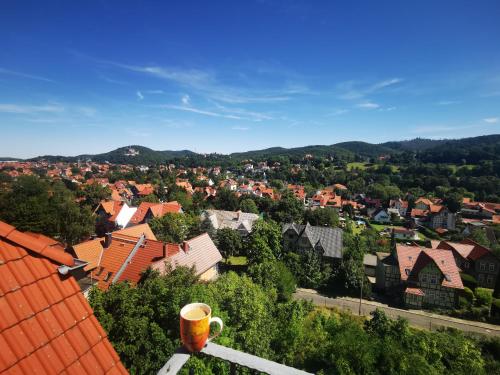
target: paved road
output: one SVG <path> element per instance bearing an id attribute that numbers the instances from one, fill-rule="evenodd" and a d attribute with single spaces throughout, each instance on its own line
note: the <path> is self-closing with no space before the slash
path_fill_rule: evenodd
<path id="1" fill-rule="evenodd" d="M 407 310 L 390 307 L 380 303 L 363 300 L 361 308 L 361 315 L 369 316 L 371 312 L 378 308 L 382 309 L 388 316 L 394 319 L 401 317 L 408 319 L 410 325 L 430 330 L 435 330 L 441 327 L 452 327 L 467 332 L 492 336 L 500 336 L 500 326 L 449 317 L 417 310 Z M 295 299 L 311 300 L 316 306 L 334 307 L 350 311 L 355 314 L 359 314 L 359 299 L 355 299 L 347 297 L 331 298 L 320 295 L 316 291 L 308 289 L 298 289 L 294 296 Z"/>

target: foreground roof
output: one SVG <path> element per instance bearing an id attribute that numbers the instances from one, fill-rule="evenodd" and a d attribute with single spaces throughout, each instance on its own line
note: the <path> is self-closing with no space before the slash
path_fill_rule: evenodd
<path id="1" fill-rule="evenodd" d="M 59 373 L 82 374 L 86 373 L 113 374 L 127 374 L 105 332 L 95 317 L 91 308 L 81 292 L 80 288 L 72 276 L 59 274 L 58 269 L 60 265 L 75 266 L 75 260 L 63 250 L 50 245 L 45 236 L 35 236 L 19 232 L 13 227 L 0 221 L 0 373 Z"/>

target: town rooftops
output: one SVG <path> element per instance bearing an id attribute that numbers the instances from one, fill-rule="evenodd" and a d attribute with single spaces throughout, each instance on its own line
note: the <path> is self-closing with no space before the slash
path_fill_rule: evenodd
<path id="1" fill-rule="evenodd" d="M 30 373 L 36 372 L 49 374 L 64 373 L 127 374 L 116 352 L 111 345 L 105 332 L 97 320 L 74 278 L 68 274 L 62 275 L 58 270 L 61 265 L 72 266 L 74 262 L 73 258 L 62 249 L 48 243 L 47 237 L 21 233 L 11 226 L 0 221 L 0 374 Z"/>
<path id="2" fill-rule="evenodd" d="M 134 214 L 130 220 L 130 224 L 135 225 L 143 222 L 148 212 L 150 212 L 155 217 L 161 217 L 168 213 L 182 213 L 182 207 L 177 201 L 171 201 L 173 202 L 160 203 L 142 202 L 139 206 Z"/>

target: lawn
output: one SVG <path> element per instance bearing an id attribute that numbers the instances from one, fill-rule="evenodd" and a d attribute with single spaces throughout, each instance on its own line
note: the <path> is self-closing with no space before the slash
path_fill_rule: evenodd
<path id="1" fill-rule="evenodd" d="M 247 265 L 247 257 L 243 256 L 232 256 L 227 259 L 226 263 L 230 265 L 241 266 Z"/>
<path id="2" fill-rule="evenodd" d="M 366 163 L 360 162 L 352 162 L 347 164 L 347 170 L 350 171 L 354 169 L 365 170 L 366 168 Z"/>
<path id="3" fill-rule="evenodd" d="M 370 224 L 377 232 L 381 232 L 382 231 L 386 228 L 404 229 L 403 227 L 399 226 L 388 225 L 380 224 Z M 426 240 L 427 238 L 425 235 L 418 231 L 415 232 L 418 234 L 419 240 Z"/>

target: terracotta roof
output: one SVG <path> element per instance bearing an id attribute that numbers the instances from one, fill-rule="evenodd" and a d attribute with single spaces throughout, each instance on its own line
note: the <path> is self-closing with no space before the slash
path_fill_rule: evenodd
<path id="1" fill-rule="evenodd" d="M 7 224 L 0 222 L 0 374 L 29 373 L 62 373 L 127 374 L 105 332 L 95 317 L 91 308 L 73 277 L 60 275 L 56 269 L 62 263 L 51 257 L 45 257 L 41 252 L 33 249 L 46 247 L 46 242 L 17 231 Z"/>
<path id="2" fill-rule="evenodd" d="M 469 259 L 476 260 L 484 256 L 484 255 L 491 254 L 491 250 L 481 245 L 470 239 L 467 238 L 461 241 L 462 244 L 469 244 L 475 246 L 472 250 L 469 255 Z"/>
<path id="3" fill-rule="evenodd" d="M 135 213 L 130 220 L 130 224 L 137 224 L 141 223 L 144 219 L 144 218 L 150 207 L 158 204 L 159 203 L 143 202 L 142 202 L 137 209 Z"/>
<path id="4" fill-rule="evenodd" d="M 162 260 L 153 264 L 152 268 L 158 270 L 163 273 L 166 271 L 165 263 L 170 263 L 174 269 L 177 266 L 195 267 L 196 274 L 199 275 L 203 273 L 215 265 L 222 260 L 222 256 L 208 234 L 206 233 L 185 242 L 182 249 L 176 254 L 166 260 Z"/>
<path id="5" fill-rule="evenodd" d="M 89 271 L 97 267 L 99 263 L 99 260 L 102 254 L 103 249 L 102 242 L 103 238 L 98 238 L 93 240 L 87 241 L 73 246 L 73 250 L 78 258 L 88 262 L 88 263 L 84 268 L 85 271 Z"/>
<path id="6" fill-rule="evenodd" d="M 73 257 L 69 253 L 64 252 L 64 248 L 54 240 L 53 241 L 47 241 L 45 236 L 38 238 L 34 236 L 17 231 L 14 227 L 0 221 L 0 236 L 5 238 L 22 246 L 31 251 L 47 258 L 57 263 L 69 266 L 73 266 L 75 265 Z"/>
<path id="7" fill-rule="evenodd" d="M 147 223 L 143 223 L 145 224 L 141 224 L 137 225 L 114 232 L 114 233 L 119 234 L 126 235 L 139 238 L 143 233 L 147 239 L 153 240 L 157 240 L 156 236 L 155 236 L 150 227 Z"/>
<path id="8" fill-rule="evenodd" d="M 130 260 L 123 272 L 117 281 L 129 281 L 136 284 L 140 279 L 143 272 L 155 262 L 162 260 L 165 260 L 165 256 L 169 257 L 179 252 L 179 244 L 164 244 L 163 242 L 151 240 L 146 240 Z M 164 255 L 164 245 L 166 250 Z"/>
<path id="9" fill-rule="evenodd" d="M 405 289 L 405 293 L 411 294 L 419 296 L 424 296 L 425 294 L 423 290 L 419 288 L 408 287 Z"/>
<path id="10" fill-rule="evenodd" d="M 127 258 L 130 254 L 138 241 L 137 237 L 122 236 L 124 235 L 117 236 L 113 233 L 111 243 L 109 247 L 103 250 L 101 259 L 98 266 L 92 272 L 92 277 L 98 281 L 98 287 L 104 290 L 107 289 L 122 266 Z"/>
<path id="11" fill-rule="evenodd" d="M 415 246 L 406 246 L 397 244 L 396 248 L 401 278 L 404 281 L 416 281 L 419 272 L 430 262 L 434 262 L 444 276 L 441 285 L 452 288 L 463 289 L 463 285 L 459 274 L 459 270 L 457 266 L 451 250 L 422 248 Z"/>

